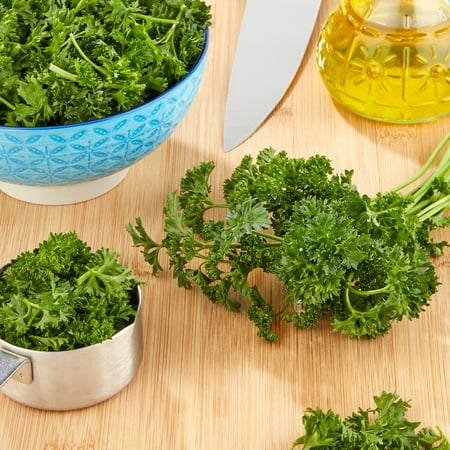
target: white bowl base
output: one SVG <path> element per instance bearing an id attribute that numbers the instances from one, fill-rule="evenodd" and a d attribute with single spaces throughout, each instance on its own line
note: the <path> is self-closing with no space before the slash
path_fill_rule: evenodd
<path id="1" fill-rule="evenodd" d="M 0 182 L 0 190 L 9 196 L 25 202 L 44 205 L 63 205 L 81 202 L 89 200 L 104 194 L 112 189 L 122 181 L 128 172 L 128 168 L 122 170 L 102 178 L 80 183 L 67 185 L 43 186 L 38 186 L 22 185 L 5 182 Z"/>

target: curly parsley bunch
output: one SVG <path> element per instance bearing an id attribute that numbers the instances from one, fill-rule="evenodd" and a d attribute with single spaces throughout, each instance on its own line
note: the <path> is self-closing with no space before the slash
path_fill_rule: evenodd
<path id="1" fill-rule="evenodd" d="M 255 160 L 247 155 L 223 185 L 224 204 L 213 201 L 209 179 L 215 164 L 205 162 L 187 172 L 180 184 L 179 192 L 170 192 L 165 210 L 165 237 L 159 245 L 149 237 L 139 217 L 135 227 L 127 226 L 136 246 L 143 246 L 143 254 L 156 275 L 162 268 L 158 260 L 159 251 L 164 248 L 169 255 L 171 267 L 180 286 L 198 285 L 211 301 L 221 303 L 231 310 L 237 311 L 241 305 L 229 294 L 237 292 L 249 300 L 248 316 L 257 326 L 259 335 L 270 341 L 278 339 L 278 335 L 271 329 L 273 319 L 279 316 L 301 328 L 312 327 L 322 317 L 330 317 L 333 328 L 352 338 L 364 336 L 370 338 L 386 334 L 394 321 L 417 318 L 428 304 L 439 283 L 430 256 L 440 255 L 447 242 L 435 242 L 430 234 L 436 227 L 447 227 L 450 223 L 450 134 L 437 147 L 424 167 L 416 176 L 391 191 L 371 197 L 361 194 L 352 183 L 353 170 L 337 176 L 326 157 L 318 155 L 308 159 L 288 157 L 286 153 L 269 148 L 262 150 Z M 249 284 L 249 275 L 255 268 L 274 275 L 284 285 L 284 299 L 263 299 L 257 287 Z M 442 153 L 441 160 L 432 173 L 417 187 L 405 194 L 400 191 L 422 176 Z M 224 211 L 222 220 L 208 219 L 207 211 L 218 208 Z"/>

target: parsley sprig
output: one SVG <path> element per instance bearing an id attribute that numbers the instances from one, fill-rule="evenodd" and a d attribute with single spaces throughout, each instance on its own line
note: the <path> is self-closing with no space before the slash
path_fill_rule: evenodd
<path id="1" fill-rule="evenodd" d="M 300 446 L 304 450 L 314 449 L 327 450 L 337 449 L 354 450 L 375 450 L 380 449 L 401 450 L 429 450 L 433 449 L 450 450 L 450 443 L 439 428 L 425 427 L 419 430 L 420 422 L 410 422 L 406 416 L 407 411 L 411 406 L 410 402 L 402 400 L 397 393 L 389 393 L 383 391 L 380 396 L 374 396 L 376 407 L 364 410 L 360 408 L 349 416 L 345 418 L 331 410 L 325 412 L 319 408 L 314 409 L 308 408 L 303 417 L 303 423 L 306 433 L 294 442 L 292 448 Z"/>
<path id="2" fill-rule="evenodd" d="M 434 242 L 430 232 L 438 227 L 447 227 L 450 222 L 447 212 L 450 206 L 450 134 L 441 142 L 418 174 L 390 191 L 370 197 L 360 193 L 352 183 L 353 170 L 336 175 L 327 157 L 318 155 L 308 159 L 288 157 L 286 153 L 267 148 L 259 152 L 255 162 L 251 156 L 245 156 L 229 178 L 223 182 L 223 203 L 213 201 L 209 179 L 214 167 L 213 162 L 204 162 L 188 171 L 181 181 L 179 192 L 170 192 L 165 209 L 165 236 L 161 243 L 155 242 L 147 233 L 141 219 L 137 217 L 135 226 L 126 225 L 135 245 L 139 246 L 154 275 L 163 269 L 159 259 L 161 250 L 166 249 L 173 273 L 180 286 L 188 288 L 196 284 L 212 302 L 220 303 L 230 310 L 238 311 L 242 303 L 233 292 L 249 300 L 248 317 L 258 326 L 258 334 L 271 342 L 279 338 L 270 326 L 277 316 L 299 328 L 312 327 L 323 317 L 330 317 L 333 329 L 353 338 L 362 337 L 374 338 L 388 333 L 394 321 L 417 318 L 428 304 L 439 283 L 430 256 L 440 256 L 447 242 Z M 249 282 L 249 274 L 256 269 L 275 276 L 284 286 L 284 298 L 280 300 L 263 298 L 257 287 Z M 421 178 L 433 165 L 437 165 L 424 181 L 407 193 L 402 192 Z M 224 210 L 220 219 L 211 218 L 210 210 Z"/>
<path id="3" fill-rule="evenodd" d="M 33 251 L 27 251 L 22 253 L 0 272 L 0 338 L 14 345 L 35 350 L 50 351 L 69 350 L 95 344 L 110 338 L 118 331 L 134 321 L 138 305 L 133 300 L 132 292 L 141 281 L 130 270 L 119 262 L 117 251 L 103 248 L 93 252 L 87 244 L 78 238 L 75 232 L 52 234 Z"/>
<path id="4" fill-rule="evenodd" d="M 204 46 L 204 33 L 210 22 L 210 7 L 201 0 L 12 0 L 0 0 L 0 124 L 14 126 L 34 126 L 61 125 L 101 118 L 135 107 L 157 96 L 185 76 L 198 58 Z"/>

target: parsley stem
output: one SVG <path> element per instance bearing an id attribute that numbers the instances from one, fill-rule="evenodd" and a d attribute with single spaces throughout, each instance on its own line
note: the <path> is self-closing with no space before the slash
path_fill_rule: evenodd
<path id="1" fill-rule="evenodd" d="M 78 77 L 74 74 L 63 69 L 56 65 L 52 63 L 50 63 L 48 69 L 55 73 L 61 77 L 70 81 L 76 82 Z"/>
<path id="2" fill-rule="evenodd" d="M 41 309 L 39 305 L 30 301 L 26 298 L 24 297 L 22 300 L 25 304 L 27 308 L 27 312 L 25 315 L 26 318 L 28 316 L 27 326 L 29 327 L 33 323 L 34 319 Z"/>
<path id="3" fill-rule="evenodd" d="M 53 63 L 50 63 L 48 68 L 59 76 L 69 81 L 76 82 L 78 82 L 78 78 L 77 75 L 65 70 L 58 66 Z M 120 89 L 120 86 L 110 83 L 108 83 L 108 87 L 112 89 Z M 1 102 L 1 98 L 0 96 L 0 100 Z"/>
<path id="4" fill-rule="evenodd" d="M 440 164 L 428 179 L 421 185 L 417 189 L 412 191 L 411 193 L 416 203 L 421 200 L 423 196 L 427 193 L 435 180 L 441 177 L 445 181 L 449 181 L 445 179 L 448 175 L 445 173 L 449 171 L 450 157 L 450 145 Z"/>
<path id="5" fill-rule="evenodd" d="M 450 194 L 446 196 L 422 209 L 417 215 L 417 216 L 421 222 L 434 217 L 450 208 Z"/>
<path id="6" fill-rule="evenodd" d="M 4 104 L 6 106 L 12 110 L 16 110 L 15 109 L 14 105 L 13 105 L 3 97 L 1 95 L 0 98 L 0 102 Z"/>
<path id="7" fill-rule="evenodd" d="M 274 240 L 278 242 L 283 242 L 284 240 L 282 237 L 259 231 L 255 230 L 252 230 L 253 234 L 260 236 L 265 238 Z"/>
<path id="8" fill-rule="evenodd" d="M 76 14 L 85 6 L 86 0 L 80 0 L 74 9 L 74 14 Z"/>
<path id="9" fill-rule="evenodd" d="M 430 204 L 430 203 L 429 199 L 423 199 L 422 201 L 418 202 L 416 202 L 410 205 L 407 210 L 409 215 L 412 215 L 417 214 L 425 208 L 426 206 Z"/>
<path id="10" fill-rule="evenodd" d="M 356 288 L 351 284 L 355 276 L 355 272 L 353 272 L 347 277 L 348 285 L 346 289 L 346 296 L 348 296 L 348 293 L 351 292 L 356 295 L 363 296 L 368 296 L 385 293 L 389 290 L 390 286 L 389 284 L 381 288 L 377 289 L 363 291 Z M 348 298 L 348 302 L 350 301 Z"/>
<path id="11" fill-rule="evenodd" d="M 425 172 L 429 169 L 435 160 L 442 150 L 450 141 L 450 132 L 441 141 L 432 153 L 429 158 L 419 171 L 413 176 L 408 179 L 390 191 L 393 192 L 397 192 L 408 186 L 423 176 Z"/>
<path id="12" fill-rule="evenodd" d="M 345 302 L 349 311 L 353 312 L 357 312 L 356 311 L 351 303 L 349 295 L 349 290 L 350 286 L 347 286 L 344 293 Z"/>
<path id="13" fill-rule="evenodd" d="M 387 293 L 390 286 L 391 285 L 387 285 L 382 288 L 364 291 L 357 289 L 353 286 L 349 284 L 348 289 L 349 291 L 356 295 L 363 296 L 370 296 L 378 294 Z"/>
<path id="14" fill-rule="evenodd" d="M 215 203 L 211 201 L 212 202 L 207 202 L 205 206 L 205 211 L 208 210 L 216 208 L 229 209 L 230 207 L 230 205 L 225 203 Z"/>
<path id="15" fill-rule="evenodd" d="M 173 38 L 174 38 L 174 35 L 176 28 L 180 21 L 182 14 L 184 10 L 187 6 L 184 4 L 182 4 L 176 18 L 173 22 L 172 25 L 166 34 L 162 39 L 160 39 L 158 43 L 163 45 L 167 43 L 171 46 L 172 53 L 176 56 L 176 51 Z"/>
<path id="16" fill-rule="evenodd" d="M 386 292 L 389 286 L 388 285 L 383 288 L 375 290 L 364 291 L 360 291 L 356 289 L 352 286 L 350 285 L 349 284 L 345 290 L 344 296 L 345 298 L 345 302 L 349 310 L 352 314 L 364 314 L 364 311 L 360 311 L 354 308 L 350 300 L 349 292 L 350 293 L 351 292 L 357 295 L 364 296 L 368 296 L 382 293 Z"/>
<path id="17" fill-rule="evenodd" d="M 177 19 L 173 19 L 161 18 L 143 14 L 137 13 L 135 13 L 132 15 L 134 18 L 146 20 L 150 22 L 164 23 L 167 24 L 175 24 L 179 21 Z"/>
<path id="18" fill-rule="evenodd" d="M 71 41 L 75 48 L 83 59 L 87 62 L 94 68 L 100 72 L 105 75 L 109 74 L 108 73 L 104 68 L 96 64 L 89 58 L 87 56 L 83 51 L 76 40 L 76 39 L 73 33 L 70 33 L 69 37 Z"/>
<path id="19" fill-rule="evenodd" d="M 427 179 L 421 184 L 410 192 L 409 194 L 413 200 L 405 211 L 408 215 L 416 215 L 422 222 L 437 216 L 445 212 L 450 206 L 449 195 L 442 196 L 442 191 L 438 191 L 438 196 L 430 196 L 430 192 L 433 188 L 433 184 L 437 180 L 441 180 L 445 183 L 450 183 L 450 132 L 438 145 L 432 153 L 427 161 L 418 173 L 403 183 L 393 190 L 395 192 L 409 185 L 423 176 L 425 172 L 429 169 L 440 153 L 446 148 L 441 160 L 435 169 Z"/>

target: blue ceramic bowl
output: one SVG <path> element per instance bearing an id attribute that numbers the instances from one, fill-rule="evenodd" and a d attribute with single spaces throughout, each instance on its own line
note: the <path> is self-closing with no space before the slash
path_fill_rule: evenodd
<path id="1" fill-rule="evenodd" d="M 84 200 L 99 195 L 112 187 L 122 179 L 127 168 L 154 150 L 170 136 L 187 112 L 197 93 L 204 71 L 208 52 L 209 36 L 208 29 L 205 34 L 205 46 L 198 60 L 189 73 L 180 81 L 165 92 L 147 103 L 128 111 L 97 120 L 67 125 L 29 128 L 0 126 L 0 189 L 17 198 L 24 200 L 31 194 L 30 201 L 37 203 L 49 203 L 44 201 L 34 200 L 30 187 L 37 187 L 38 197 L 48 195 L 48 190 L 41 189 L 47 187 L 59 187 L 63 197 L 68 193 L 66 187 L 71 186 L 79 190 L 81 183 L 86 183 L 88 192 L 80 193 L 81 197 L 67 203 Z M 108 179 L 101 188 L 95 181 L 100 179 Z M 52 201 L 51 203 L 66 203 L 66 201 Z"/>

